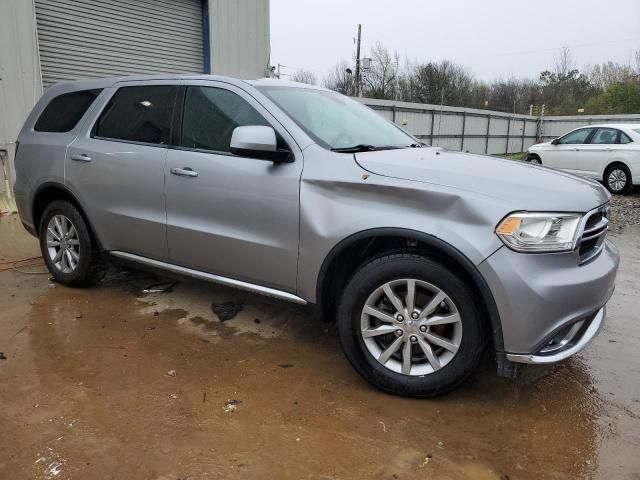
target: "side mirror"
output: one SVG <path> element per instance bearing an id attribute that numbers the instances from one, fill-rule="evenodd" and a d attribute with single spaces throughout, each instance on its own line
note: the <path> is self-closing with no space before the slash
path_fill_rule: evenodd
<path id="1" fill-rule="evenodd" d="M 558 138 L 556 138 L 550 142 L 552 143 L 550 144 L 554 145 L 558 145 L 560 143 Z"/>
<path id="2" fill-rule="evenodd" d="M 268 160 L 275 162 L 285 162 L 289 161 L 290 155 L 290 151 L 277 148 L 277 142 L 276 133 L 272 127 L 266 126 L 241 126 L 235 128 L 232 134 L 230 145 L 230 152 L 235 155 L 246 157 Z"/>

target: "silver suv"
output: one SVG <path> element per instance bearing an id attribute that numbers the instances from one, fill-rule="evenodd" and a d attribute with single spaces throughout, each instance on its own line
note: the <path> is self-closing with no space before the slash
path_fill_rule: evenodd
<path id="1" fill-rule="evenodd" d="M 325 317 L 336 321 L 347 359 L 366 380 L 386 391 L 409 396 L 434 396 L 452 389 L 472 374 L 488 347 L 496 356 L 499 374 L 513 375 L 519 363 L 553 363 L 575 354 L 596 335 L 604 322 L 605 306 L 612 293 L 619 260 L 615 247 L 606 241 L 610 196 L 600 184 L 572 175 L 522 163 L 428 147 L 366 107 L 346 97 L 321 88 L 274 80 L 244 81 L 212 76 L 151 76 L 79 81 L 50 87 L 32 111 L 18 138 L 15 192 L 23 225 L 38 238 L 51 275 L 62 284 L 78 287 L 93 284 L 110 256 L 299 303 L 319 305 Z"/>

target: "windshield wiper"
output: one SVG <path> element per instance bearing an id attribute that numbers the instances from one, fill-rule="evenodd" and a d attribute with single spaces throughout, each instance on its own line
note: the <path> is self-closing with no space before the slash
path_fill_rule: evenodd
<path id="1" fill-rule="evenodd" d="M 391 145 L 387 146 L 376 146 L 368 144 L 361 144 L 349 147 L 335 148 L 330 149 L 335 152 L 342 153 L 355 153 L 373 151 L 396 149 L 404 148 L 405 147 Z"/>

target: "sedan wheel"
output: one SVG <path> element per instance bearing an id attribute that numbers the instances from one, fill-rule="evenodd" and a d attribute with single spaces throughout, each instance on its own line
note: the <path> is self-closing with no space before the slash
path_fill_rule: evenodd
<path id="1" fill-rule="evenodd" d="M 462 337 L 462 322 L 456 306 L 449 296 L 432 284 L 415 279 L 402 279 L 388 282 L 379 287 L 369 296 L 362 311 L 361 330 L 366 347 L 373 357 L 383 366 L 395 372 L 405 375 L 420 376 L 430 374 L 440 369 L 451 361 L 458 351 Z"/>
<path id="2" fill-rule="evenodd" d="M 626 190 L 629 181 L 626 173 L 623 168 L 619 167 L 615 167 L 609 171 L 606 179 L 609 190 L 614 193 L 620 193 Z"/>

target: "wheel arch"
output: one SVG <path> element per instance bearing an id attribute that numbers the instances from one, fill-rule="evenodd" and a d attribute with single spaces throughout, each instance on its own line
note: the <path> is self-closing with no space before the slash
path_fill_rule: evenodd
<path id="1" fill-rule="evenodd" d="M 42 215 L 48 204 L 57 200 L 66 200 L 73 204 L 79 211 L 98 245 L 98 249 L 102 250 L 102 246 L 94 228 L 89 219 L 82 205 L 75 195 L 64 185 L 56 182 L 46 182 L 39 186 L 34 195 L 31 204 L 31 211 L 32 219 L 36 235 L 39 235 L 39 231 Z"/>
<path id="2" fill-rule="evenodd" d="M 608 162 L 604 168 L 602 172 L 602 181 L 606 183 L 606 178 L 605 178 L 608 171 L 612 168 L 618 166 L 624 166 L 631 174 L 631 168 L 628 164 L 623 161 L 619 159 L 615 159 L 615 160 Z"/>
<path id="3" fill-rule="evenodd" d="M 542 160 L 542 156 L 541 156 L 539 151 L 533 151 L 535 152 L 530 152 L 527 154 L 528 158 L 529 163 L 530 162 L 532 157 L 537 157 L 541 164 L 543 163 Z"/>
<path id="4" fill-rule="evenodd" d="M 411 251 L 441 261 L 461 275 L 472 287 L 489 323 L 496 352 L 501 352 L 504 348 L 500 316 L 494 297 L 486 281 L 472 261 L 452 245 L 434 236 L 410 229 L 392 228 L 378 228 L 363 231 L 350 235 L 333 247 L 323 262 L 318 275 L 316 287 L 316 301 L 325 316 L 335 313 L 338 293 L 359 267 L 366 261 L 393 251 Z"/>

